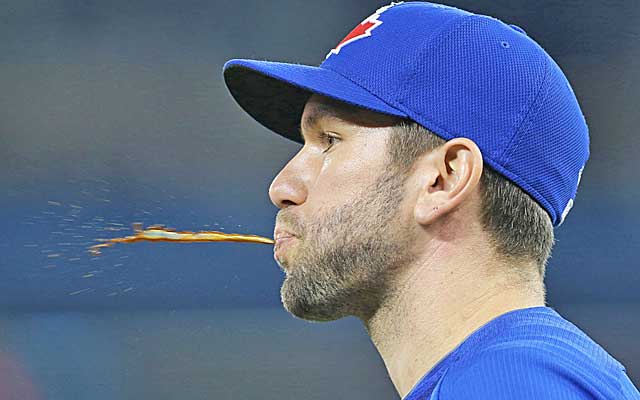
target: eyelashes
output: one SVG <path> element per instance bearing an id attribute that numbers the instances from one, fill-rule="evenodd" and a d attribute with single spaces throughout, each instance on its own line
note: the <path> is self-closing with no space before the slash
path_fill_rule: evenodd
<path id="1" fill-rule="evenodd" d="M 340 139 L 340 138 L 330 133 L 324 132 L 320 132 L 317 137 L 321 144 L 322 142 L 322 144 L 327 147 L 323 150 L 323 153 L 327 153 Z"/>

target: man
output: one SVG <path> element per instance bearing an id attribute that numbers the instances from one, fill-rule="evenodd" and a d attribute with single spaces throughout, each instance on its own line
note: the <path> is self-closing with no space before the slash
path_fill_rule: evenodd
<path id="1" fill-rule="evenodd" d="M 237 103 L 265 127 L 305 145 L 275 178 L 268 193 L 279 210 L 276 223 L 274 257 L 287 275 L 280 292 L 286 310 L 306 320 L 329 321 L 352 315 L 362 320 L 382 357 L 400 397 L 410 399 L 640 399 L 623 366 L 576 327 L 545 305 L 544 269 L 553 244 L 553 227 L 561 224 L 571 208 L 589 151 L 587 127 L 572 89 L 558 66 L 521 28 L 487 17 L 436 4 L 412 2 L 381 7 L 331 50 L 320 67 L 233 59 L 225 65 L 224 78 Z"/>

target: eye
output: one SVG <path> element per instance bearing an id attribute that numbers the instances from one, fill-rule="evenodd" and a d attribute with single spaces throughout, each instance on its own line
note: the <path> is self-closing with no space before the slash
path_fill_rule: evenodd
<path id="1" fill-rule="evenodd" d="M 326 146 L 325 150 L 323 150 L 323 153 L 327 153 L 339 139 L 338 137 L 329 133 L 325 132 L 320 132 L 318 136 L 319 141 Z"/>

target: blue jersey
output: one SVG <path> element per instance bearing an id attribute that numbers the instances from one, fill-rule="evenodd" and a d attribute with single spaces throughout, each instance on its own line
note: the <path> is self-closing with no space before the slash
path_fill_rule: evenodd
<path id="1" fill-rule="evenodd" d="M 478 329 L 429 371 L 413 388 L 403 400 L 460 400 L 464 399 L 485 400 L 561 400 L 603 399 L 612 400 L 640 400 L 640 394 L 629 379 L 623 366 L 583 332 L 549 307 L 535 307 L 509 312 L 498 317 Z"/>

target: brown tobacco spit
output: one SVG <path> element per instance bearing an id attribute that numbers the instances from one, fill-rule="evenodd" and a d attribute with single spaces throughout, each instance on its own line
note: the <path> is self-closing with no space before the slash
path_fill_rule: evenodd
<path id="1" fill-rule="evenodd" d="M 95 244 L 89 248 L 89 253 L 94 256 L 100 256 L 102 248 L 110 247 L 117 243 L 132 243 L 140 241 L 156 241 L 179 242 L 217 242 L 221 241 L 232 242 L 245 242 L 269 244 L 274 244 L 273 240 L 268 238 L 255 235 L 248 235 L 215 231 L 202 231 L 198 232 L 184 231 L 176 231 L 172 229 L 165 228 L 161 225 L 154 225 L 144 229 L 141 223 L 133 223 L 134 235 L 124 237 L 108 239 L 96 239 L 105 243 Z"/>

